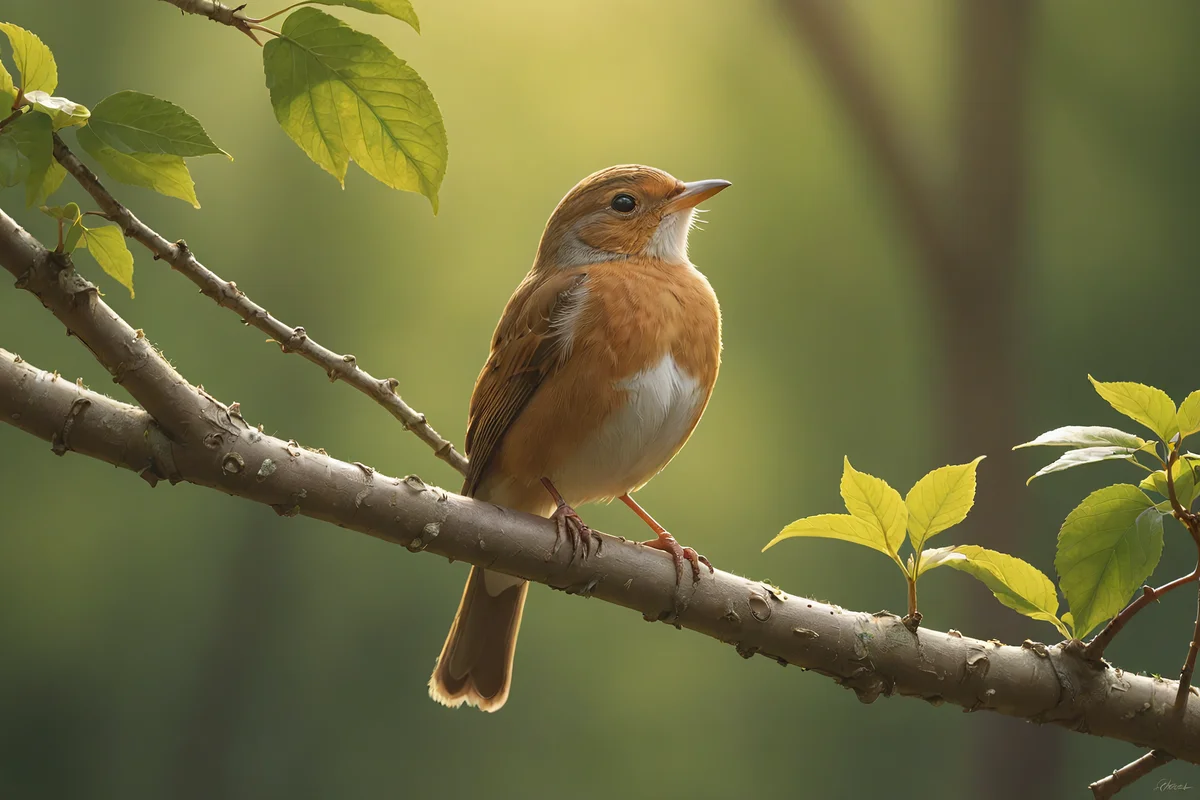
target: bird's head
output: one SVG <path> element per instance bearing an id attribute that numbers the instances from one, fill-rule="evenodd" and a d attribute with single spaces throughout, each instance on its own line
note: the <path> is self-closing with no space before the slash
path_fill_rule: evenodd
<path id="1" fill-rule="evenodd" d="M 696 206 L 730 185 L 726 180 L 707 180 L 685 183 L 658 169 L 637 165 L 623 165 L 608 168 L 584 178 L 559 203 L 548 222 L 539 248 L 536 267 L 540 269 L 562 269 L 637 256 L 656 258 L 672 263 L 687 264 L 687 240 Z"/>

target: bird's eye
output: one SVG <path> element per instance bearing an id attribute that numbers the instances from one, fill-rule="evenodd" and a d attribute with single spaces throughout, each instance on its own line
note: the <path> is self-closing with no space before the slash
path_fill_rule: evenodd
<path id="1" fill-rule="evenodd" d="M 622 193 L 614 196 L 610 205 L 613 210 L 622 213 L 628 213 L 633 211 L 636 206 L 636 201 L 634 197 L 628 194 Z"/>

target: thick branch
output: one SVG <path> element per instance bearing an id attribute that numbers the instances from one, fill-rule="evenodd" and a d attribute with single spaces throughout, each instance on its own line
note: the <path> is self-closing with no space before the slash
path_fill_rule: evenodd
<path id="1" fill-rule="evenodd" d="M 221 434 L 198 447 L 173 443 L 159 433 L 146 413 L 39 370 L 0 349 L 0 419 L 56 445 L 56 453 L 72 449 L 152 477 L 173 477 L 269 505 L 282 515 L 302 514 L 406 546 L 478 565 L 636 610 L 649 620 L 668 620 L 734 646 L 744 656 L 759 654 L 823 674 L 854 690 L 864 703 L 893 693 L 1044 722 L 1158 749 L 1200 764 L 1200 698 L 1177 711 L 1173 708 L 1174 682 L 1133 675 L 1084 660 L 1079 646 L 1004 645 L 923 629 L 911 634 L 896 615 L 854 612 L 784 593 L 768 585 L 719 571 L 684 589 L 679 617 L 672 619 L 676 575 L 667 555 L 608 535 L 586 564 L 572 558 L 569 547 L 554 553 L 555 529 L 551 521 L 445 492 L 414 477 L 395 479 L 264 434 L 222 405 Z"/>
<path id="2" fill-rule="evenodd" d="M 17 278 L 16 285 L 31 292 L 66 326 L 68 333 L 80 339 L 113 377 L 114 382 L 123 386 L 158 422 L 174 441 L 200 441 L 204 434 L 198 428 L 202 415 L 215 409 L 214 405 L 185 380 L 139 331 L 135 331 L 99 298 L 96 288 L 71 269 L 69 258 L 52 255 L 0 209 L 0 264 Z"/>
<path id="3" fill-rule="evenodd" d="M 424 415 L 409 407 L 395 392 L 397 382 L 393 377 L 381 381 L 359 367 L 354 356 L 335 353 L 310 338 L 303 327 L 288 326 L 268 313 L 263 307 L 254 302 L 232 282 L 226 281 L 201 264 L 182 240 L 173 244 L 143 223 L 109 193 L 93 172 L 76 157 L 56 134 L 54 152 L 56 158 L 92 197 L 108 217 L 122 228 L 127 236 L 143 244 L 157 258 L 165 261 L 199 287 L 203 294 L 241 317 L 244 322 L 271 336 L 285 353 L 294 352 L 322 368 L 331 380 L 343 380 L 378 403 L 434 450 L 436 455 L 461 473 L 465 473 L 467 459 L 429 425 Z"/>

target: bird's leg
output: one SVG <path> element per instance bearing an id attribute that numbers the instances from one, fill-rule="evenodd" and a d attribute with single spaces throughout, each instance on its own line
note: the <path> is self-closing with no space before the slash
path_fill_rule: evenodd
<path id="1" fill-rule="evenodd" d="M 571 506 L 570 507 L 548 478 L 542 477 L 541 481 L 558 506 L 549 519 L 555 521 L 556 531 L 556 540 L 550 556 L 556 555 L 564 539 L 569 540 L 572 546 L 573 558 L 575 553 L 581 553 L 581 560 L 586 561 L 590 554 L 591 537 L 593 533 Z"/>
<path id="2" fill-rule="evenodd" d="M 700 571 L 699 565 L 702 563 L 710 569 L 710 573 L 716 572 L 707 558 L 699 554 L 693 548 L 680 546 L 675 538 L 667 531 L 627 493 L 619 498 L 624 503 L 648 525 L 657 535 L 656 539 L 641 543 L 642 545 L 665 551 L 672 556 L 676 568 L 677 585 L 682 583 L 683 563 L 685 557 L 691 564 L 694 583 L 699 581 Z"/>

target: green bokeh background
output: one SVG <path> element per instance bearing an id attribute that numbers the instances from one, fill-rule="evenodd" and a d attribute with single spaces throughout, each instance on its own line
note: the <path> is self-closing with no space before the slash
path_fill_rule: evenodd
<path id="1" fill-rule="evenodd" d="M 549 210 L 580 177 L 615 162 L 653 163 L 684 179 L 729 178 L 735 186 L 712 201 L 691 253 L 720 295 L 726 324 L 725 365 L 706 418 L 684 453 L 639 496 L 655 515 L 719 566 L 854 609 L 903 608 L 903 581 L 880 555 L 836 542 L 789 542 L 763 555 L 759 548 L 794 517 L 835 510 L 842 455 L 901 488 L 946 459 L 935 395 L 944 372 L 916 255 L 874 166 L 815 63 L 770 2 L 419 1 L 422 36 L 395 21 L 336 8 L 352 24 L 381 38 L 425 77 L 442 107 L 451 160 L 436 219 L 422 197 L 390 191 L 352 167 L 345 191 L 304 157 L 274 123 L 255 46 L 230 30 L 148 0 L 6 0 L 0 17 L 37 32 L 57 53 L 61 94 L 91 105 L 114 90 L 140 89 L 184 105 L 236 159 L 192 159 L 202 210 L 131 187 L 113 188 L 147 222 L 169 238 L 184 237 L 203 261 L 281 317 L 378 374 L 398 377 L 402 396 L 460 443 L 470 390 L 501 307 L 529 264 Z M 425 684 L 461 591 L 467 568 L 190 486 L 149 488 L 138 479 L 0 426 L 0 796 L 160 798 L 575 797 L 967 797 L 982 769 L 972 743 L 987 725 L 1011 737 L 1037 736 L 1060 754 L 1043 796 L 1081 796 L 1085 784 L 1138 755 L 1134 747 L 896 698 L 865 706 L 831 682 L 662 625 L 646 625 L 625 610 L 533 587 L 518 650 L 513 697 L 500 715 L 441 709 L 426 698 Z M 1026 221 L 1019 252 L 1030 277 L 1021 291 L 1018 363 L 1030 389 L 1020 408 L 1029 436 L 1064 423 L 1121 424 L 1087 386 L 1086 377 L 1154 382 L 1178 398 L 1199 385 L 1193 354 L 1200 126 L 1200 6 L 1183 0 L 1145 4 L 1064 0 L 1037 7 L 1030 50 Z M 457 476 L 371 402 L 271 346 L 138 248 L 135 301 L 83 256 L 78 261 L 129 323 L 144 330 L 184 374 L 274 433 L 345 458 L 457 488 Z M 855 8 L 866 52 L 927 171 L 943 177 L 950 165 L 955 3 L 869 1 Z M 25 293 L 0 289 L 0 346 L 124 399 L 89 354 Z M 1196 601 L 1181 591 L 1138 619 L 1109 652 L 1126 668 L 1174 675 L 1188 643 Z M 1133 475 L 1117 465 L 1034 483 L 1018 553 L 1051 573 L 1056 526 L 1088 489 Z M 971 612 L 983 590 L 961 574 L 932 574 L 922 586 L 926 625 L 988 637 Z M 640 537 L 640 523 L 619 505 L 584 511 L 599 530 Z M 979 469 L 983 499 L 998 461 L 1032 473 L 1044 454 L 993 452 Z M 53 227 L 8 190 L 0 204 L 45 242 Z M 1191 567 L 1181 530 L 1170 526 L 1160 578 Z M 1155 776 L 1200 784 L 1194 767 L 1174 764 Z M 1050 627 L 1026 620 L 1022 635 L 1054 641 Z M 972 540 L 971 519 L 943 542 Z M 84 199 L 69 183 L 55 200 Z"/>

